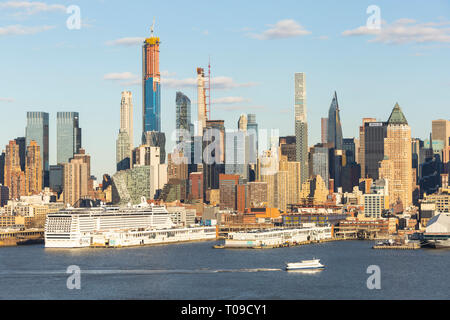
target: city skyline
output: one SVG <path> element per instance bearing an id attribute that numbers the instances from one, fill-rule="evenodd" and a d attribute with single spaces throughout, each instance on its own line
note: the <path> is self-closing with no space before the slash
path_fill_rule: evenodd
<path id="1" fill-rule="evenodd" d="M 446 38 L 421 40 L 419 34 L 398 42 L 379 39 L 369 36 L 353 37 L 348 34 L 365 23 L 368 17 L 366 3 L 337 6 L 329 2 L 328 7 L 341 15 L 347 15 L 351 18 L 346 24 L 338 23 L 320 27 L 321 18 L 314 22 L 306 13 L 315 11 L 315 5 L 302 6 L 302 12 L 294 16 L 285 6 L 277 16 L 262 15 L 260 20 L 243 21 L 240 16 L 236 17 L 239 23 L 253 31 L 231 30 L 226 26 L 214 28 L 204 35 L 198 26 L 190 30 L 190 38 L 182 39 L 169 24 L 168 9 L 162 4 L 155 4 L 156 17 L 155 34 L 165 40 L 161 44 L 161 103 L 162 131 L 170 134 L 175 128 L 175 94 L 178 89 L 191 99 L 193 105 L 197 104 L 195 73 L 197 67 L 206 65 L 211 55 L 213 81 L 212 86 L 212 119 L 224 119 L 226 128 L 234 128 L 240 113 L 253 113 L 257 115 L 260 129 L 280 128 L 280 136 L 294 135 L 294 123 L 288 120 L 294 115 L 292 77 L 295 72 L 304 72 L 308 78 L 308 147 L 320 141 L 320 118 L 326 114 L 332 92 L 338 91 L 344 138 L 357 137 L 361 119 L 369 116 L 385 121 L 394 103 L 398 100 L 412 128 L 412 136 L 425 139 L 431 131 L 431 120 L 446 118 L 446 114 L 432 115 L 446 108 L 447 76 L 441 71 L 445 69 Z M 79 1 L 84 23 L 80 30 L 69 30 L 62 26 L 32 35 L 17 35 L 6 31 L 1 33 L 0 41 L 11 46 L 15 53 L 25 38 L 31 45 L 30 59 L 37 59 L 51 47 L 57 47 L 58 54 L 65 55 L 64 64 L 77 69 L 81 62 L 75 54 L 81 55 L 87 67 L 104 55 L 105 62 L 82 75 L 87 84 L 79 82 L 81 70 L 72 70 L 64 82 L 69 85 L 63 88 L 45 73 L 42 80 L 58 89 L 52 96 L 38 95 L 29 87 L 35 76 L 26 77 L 23 88 L 30 93 L 26 97 L 18 93 L 14 83 L 2 83 L 3 90 L 0 94 L 0 106 L 11 109 L 10 124 L 0 129 L 0 138 L 3 145 L 13 138 L 25 135 L 26 111 L 40 111 L 50 113 L 50 164 L 56 164 L 56 112 L 67 110 L 79 112 L 84 135 L 91 138 L 82 145 L 93 157 L 93 174 L 98 177 L 105 173 L 113 174 L 115 170 L 115 139 L 106 138 L 117 134 L 120 105 L 118 101 L 122 90 L 132 91 L 135 107 L 139 111 L 142 92 L 138 75 L 142 59 L 142 40 L 149 32 L 153 17 L 147 17 L 123 30 L 117 30 L 105 19 L 114 6 L 93 22 L 90 16 L 100 4 Z M 382 18 L 389 24 L 406 17 L 416 19 L 415 24 L 437 21 L 445 23 L 448 18 L 431 15 L 448 4 L 434 2 L 426 9 L 414 4 L 391 4 L 381 1 L 380 5 Z M 305 47 L 294 55 L 283 53 L 283 59 L 275 59 L 272 65 L 265 68 L 280 80 L 273 83 L 257 69 L 265 65 L 261 59 L 266 56 L 259 49 L 267 44 L 282 49 Z M 256 54 L 254 61 L 236 65 L 228 65 L 243 53 L 241 48 L 226 58 L 221 52 L 221 44 L 231 35 L 239 47 L 243 45 Z M 65 22 L 66 14 L 57 12 L 41 13 L 27 17 L 27 23 L 34 24 L 38 16 L 50 23 L 57 21 Z M 64 76 L 56 67 L 64 62 L 58 57 L 52 64 L 35 65 L 32 70 L 48 69 L 55 79 Z M 332 55 L 325 55 L 320 48 L 324 45 L 355 49 L 359 56 L 345 49 L 345 56 L 338 52 Z M 20 9 L 7 8 L 1 12 L 5 25 L 14 23 L 14 13 Z M 144 2 L 129 9 L 135 12 L 148 6 Z M 420 112 L 426 106 L 431 117 L 426 120 Z M 179 45 L 183 46 L 183 59 L 176 59 Z M 26 61 L 24 66 L 14 70 L 14 74 L 21 74 L 28 65 Z M 174 144 L 167 135 L 166 149 L 170 151 Z M 5 66 L 5 79 L 12 73 L 11 66 Z M 140 135 L 136 128 L 134 144 L 139 145 Z M 142 120 L 141 112 L 135 112 L 134 122 Z M 339 65 L 329 65 L 331 58 L 339 59 Z M 260 10 L 265 11 L 273 4 L 263 3 Z M 73 40 L 69 43 L 54 42 L 61 38 Z M 296 32 L 284 34 L 275 31 L 292 30 Z M 141 35 L 137 41 L 126 35 Z M 100 37 L 96 44 L 91 43 L 92 37 Z M 89 58 L 85 57 L 86 49 L 94 55 Z M 298 3 L 288 2 L 293 7 L 301 7 Z M 273 112 L 277 114 L 276 118 L 267 116 Z M 287 20 L 295 21 L 283 24 L 278 22 Z M 110 27 L 107 33 L 102 30 L 105 26 Z M 11 52 L 4 52 L 6 60 Z M 386 36 L 395 37 L 386 30 Z M 33 85 L 41 87 L 35 80 Z M 420 73 L 420 81 L 415 75 Z M 196 114 L 194 107 L 191 116 Z"/>

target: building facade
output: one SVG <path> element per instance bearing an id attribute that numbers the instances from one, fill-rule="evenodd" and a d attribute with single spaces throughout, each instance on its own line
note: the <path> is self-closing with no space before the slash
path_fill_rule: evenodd
<path id="1" fill-rule="evenodd" d="M 78 153 L 81 147 L 81 141 L 82 135 L 81 129 L 79 126 L 79 116 L 78 112 L 57 112 L 57 163 L 60 164 L 69 162 L 73 155 Z"/>
<path id="2" fill-rule="evenodd" d="M 29 147 L 31 140 L 35 141 L 40 148 L 40 154 L 42 173 L 42 183 L 44 187 L 49 187 L 49 114 L 44 112 L 27 112 L 26 140 L 26 146 Z"/>

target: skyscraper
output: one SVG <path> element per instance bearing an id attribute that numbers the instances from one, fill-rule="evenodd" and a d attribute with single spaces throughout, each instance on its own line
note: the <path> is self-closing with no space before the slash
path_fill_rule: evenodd
<path id="1" fill-rule="evenodd" d="M 327 130 L 327 141 L 331 147 L 337 150 L 343 150 L 343 138 L 339 112 L 339 106 L 337 97 L 337 93 L 335 91 L 329 111 Z"/>
<path id="2" fill-rule="evenodd" d="M 321 143 L 323 144 L 327 143 L 327 138 L 328 122 L 328 118 L 321 118 Z"/>
<path id="3" fill-rule="evenodd" d="M 42 183 L 44 187 L 49 187 L 49 114 L 44 112 L 27 112 L 26 142 L 26 146 L 29 147 L 31 140 L 35 141 L 40 148 L 40 158 L 42 162 L 41 167 L 43 171 L 42 176 L 43 180 Z"/>
<path id="4" fill-rule="evenodd" d="M 143 133 L 150 131 L 154 131 L 161 132 L 161 104 L 159 60 L 159 54 L 160 38 L 153 35 L 153 27 L 152 25 L 150 38 L 146 38 L 143 45 L 143 66 L 142 73 L 143 79 L 142 83 L 143 87 Z"/>
<path id="5" fill-rule="evenodd" d="M 73 156 L 78 153 L 81 147 L 81 128 L 79 128 L 79 116 L 78 112 L 57 112 L 57 163 L 68 163 Z"/>
<path id="6" fill-rule="evenodd" d="M 130 153 L 134 145 L 133 124 L 133 112 L 132 93 L 129 91 L 125 91 L 121 94 L 120 121 L 120 130 L 127 133 L 129 138 L 130 148 Z"/>
<path id="7" fill-rule="evenodd" d="M 19 148 L 19 155 L 20 167 L 22 171 L 25 171 L 26 157 L 26 138 L 24 137 L 19 137 L 15 139 L 14 140 L 16 144 Z"/>
<path id="8" fill-rule="evenodd" d="M 334 179 L 334 190 L 336 191 L 342 184 L 341 180 L 343 160 L 343 138 L 339 112 L 339 106 L 337 97 L 337 93 L 335 91 L 329 110 L 327 130 L 327 140 L 329 148 L 329 165 L 330 179 Z"/>
<path id="9" fill-rule="evenodd" d="M 4 176 L 4 180 L 5 186 L 9 188 L 9 195 L 10 199 L 16 199 L 23 195 L 26 195 L 26 184 L 25 173 L 21 169 L 20 161 L 19 146 L 13 139 L 6 147 L 5 160 Z"/>
<path id="10" fill-rule="evenodd" d="M 3 150 L 0 154 L 0 184 L 3 185 L 4 185 L 4 179 L 5 161 L 5 156 L 6 156 L 4 151 Z"/>
<path id="11" fill-rule="evenodd" d="M 247 117 L 247 131 L 249 138 L 249 148 L 250 152 L 249 163 L 252 164 L 256 164 L 259 150 L 258 141 L 258 125 L 256 121 L 256 115 L 254 114 L 248 114 Z"/>
<path id="12" fill-rule="evenodd" d="M 43 180 L 42 175 L 43 175 L 41 155 L 41 147 L 32 139 L 27 147 L 26 164 L 26 172 L 25 170 L 26 178 L 26 188 L 28 194 L 37 194 L 41 192 L 43 188 Z"/>
<path id="13" fill-rule="evenodd" d="M 384 140 L 384 160 L 381 161 L 380 172 L 380 177 L 389 181 L 389 197 L 391 204 L 395 204 L 399 199 L 405 208 L 412 204 L 412 181 L 413 177 L 412 170 L 411 130 L 405 117 L 397 102 L 387 122 L 387 134 Z"/>
<path id="14" fill-rule="evenodd" d="M 126 170 L 131 168 L 132 156 L 132 151 L 129 137 L 128 132 L 124 131 L 123 132 L 121 128 L 116 142 L 116 171 Z"/>
<path id="15" fill-rule="evenodd" d="M 88 164 L 84 162 L 80 157 L 76 159 L 71 159 L 69 163 L 64 163 L 63 186 L 64 203 L 73 206 L 83 197 L 88 196 L 88 189 L 89 179 Z"/>
<path id="16" fill-rule="evenodd" d="M 432 123 L 432 135 L 433 143 L 435 140 L 439 140 L 444 142 L 444 148 L 449 147 L 450 143 L 450 120 L 445 120 L 441 119 L 439 120 L 433 120 Z"/>
<path id="17" fill-rule="evenodd" d="M 206 194 L 207 189 L 219 189 L 219 174 L 224 173 L 225 171 L 225 131 L 224 120 L 207 120 L 205 129 L 204 130 L 202 150 L 203 158 L 203 170 L 204 186 L 203 190 Z M 220 136 L 213 136 L 216 132 Z"/>
<path id="18" fill-rule="evenodd" d="M 207 121 L 206 112 L 207 114 L 206 105 L 206 95 L 205 80 L 204 69 L 202 68 L 197 68 L 197 100 L 198 122 L 197 126 L 198 126 L 197 134 L 198 136 L 202 136 L 203 135 L 203 131 L 206 126 L 206 119 Z"/>
<path id="19" fill-rule="evenodd" d="M 120 125 L 119 134 L 116 143 L 116 169 L 117 171 L 130 169 L 131 168 L 133 144 L 133 113 L 132 94 L 128 91 L 122 92 L 120 111 Z"/>
<path id="20" fill-rule="evenodd" d="M 370 178 L 374 180 L 374 181 L 379 179 L 379 164 L 384 158 L 385 151 L 384 149 L 385 145 L 384 141 L 386 137 L 387 133 L 387 122 L 375 122 L 369 121 L 364 123 L 364 174 L 366 175 L 361 177 L 366 178 Z"/>
<path id="21" fill-rule="evenodd" d="M 307 119 L 306 96 L 306 88 L 305 73 L 295 73 L 295 124 L 296 146 L 296 161 L 300 162 L 301 170 L 301 185 L 308 179 L 308 132 Z"/>
<path id="22" fill-rule="evenodd" d="M 184 130 L 188 132 L 192 135 L 191 128 L 192 125 L 191 120 L 191 102 L 189 98 L 183 93 L 178 91 L 176 94 L 176 130 Z M 177 143 L 181 142 L 182 138 L 178 136 L 177 139 Z"/>
<path id="23" fill-rule="evenodd" d="M 360 143 L 359 150 L 357 150 L 359 157 L 358 155 L 358 159 L 361 169 L 361 177 L 364 178 L 366 177 L 365 168 L 365 123 L 370 122 L 376 122 L 376 118 L 363 118 L 362 122 L 362 126 L 359 127 L 359 131 L 360 139 L 359 138 Z"/>

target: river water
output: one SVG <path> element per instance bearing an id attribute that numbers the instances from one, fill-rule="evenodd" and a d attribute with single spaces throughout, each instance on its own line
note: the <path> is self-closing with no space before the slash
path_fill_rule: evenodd
<path id="1" fill-rule="evenodd" d="M 284 248 L 259 250 L 213 249 L 214 241 L 131 248 L 111 249 L 46 249 L 41 245 L 10 247 L 0 248 L 0 299 L 450 299 L 450 279 L 448 271 L 450 264 L 450 250 L 440 249 L 398 250 L 372 250 L 370 241 L 343 241 Z M 294 262 L 319 257 L 327 269 L 313 273 L 285 272 L 284 267 L 286 262 Z M 367 268 L 372 265 L 379 266 L 381 289 L 368 289 L 367 279 L 372 275 L 367 273 Z M 68 277 L 67 268 L 74 265 L 81 269 L 79 281 L 80 289 L 68 289 L 67 284 Z"/>

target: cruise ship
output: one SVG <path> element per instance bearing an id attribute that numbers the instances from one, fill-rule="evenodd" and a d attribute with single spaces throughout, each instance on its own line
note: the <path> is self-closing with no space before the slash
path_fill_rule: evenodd
<path id="1" fill-rule="evenodd" d="M 150 205 L 143 203 L 134 207 L 129 206 L 124 208 L 112 207 L 68 208 L 55 213 L 48 214 L 45 225 L 45 248 L 52 248 L 110 247 L 118 247 L 168 243 L 201 240 L 216 240 L 216 227 L 177 228 L 172 221 L 168 211 L 164 206 Z"/>

